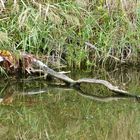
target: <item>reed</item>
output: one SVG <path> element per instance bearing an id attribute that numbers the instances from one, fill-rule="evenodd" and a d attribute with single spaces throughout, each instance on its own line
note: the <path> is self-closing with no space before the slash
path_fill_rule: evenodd
<path id="1" fill-rule="evenodd" d="M 26 51 L 30 53 L 37 55 L 56 56 L 61 64 L 61 57 L 66 61 L 68 66 L 75 68 L 80 68 L 84 66 L 90 67 L 95 66 L 100 62 L 105 63 L 107 59 L 122 63 L 127 62 L 137 63 L 139 60 L 138 56 L 140 51 L 139 42 L 140 30 L 139 26 L 140 14 L 138 7 L 140 3 L 138 1 L 130 0 L 101 0 L 97 1 L 81 0 L 55 0 L 51 1 L 47 0 L 35 1 L 36 0 L 27 1 L 29 0 L 23 1 L 24 0 L 18 1 L 4 1 L 0 5 L 2 10 L 0 12 L 0 48 L 8 48 L 12 50 L 19 50 Z M 85 44 L 85 41 L 95 46 L 95 49 Z"/>

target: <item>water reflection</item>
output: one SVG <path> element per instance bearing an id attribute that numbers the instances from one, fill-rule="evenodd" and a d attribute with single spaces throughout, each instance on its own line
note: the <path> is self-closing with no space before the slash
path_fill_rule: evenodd
<path id="1" fill-rule="evenodd" d="M 74 87 L 72 88 L 62 83 L 47 82 L 46 80 L 32 79 L 33 78 L 24 80 L 16 81 L 8 81 L 10 80 L 3 82 L 6 84 L 1 84 L 0 89 L 1 90 L 0 95 L 1 96 L 0 101 L 1 102 L 5 104 L 9 104 L 12 103 L 13 99 L 16 95 L 20 96 L 19 95 L 23 96 L 40 94 L 47 93 L 51 90 L 55 94 L 56 89 L 58 91 L 63 90 L 61 91 L 71 90 L 81 96 L 92 100 L 103 102 L 107 102 L 115 100 L 116 101 L 122 99 L 130 99 L 134 101 L 140 101 L 140 96 L 134 94 L 124 95 L 120 94 L 116 94 L 111 92 L 101 85 L 96 85 L 91 84 L 85 85 L 81 87 Z"/>
<path id="2" fill-rule="evenodd" d="M 140 139 L 140 116 L 140 107 L 135 96 L 133 95 L 140 95 L 139 80 L 140 76 L 138 70 L 126 70 L 125 73 L 116 70 L 110 71 L 99 70 L 92 72 L 72 72 L 69 76 L 75 79 L 86 77 L 104 79 L 109 81 L 115 85 L 119 85 L 119 87 L 125 82 L 122 88 L 126 88 L 130 93 L 135 93 L 130 96 L 125 96 L 117 95 L 109 90 L 103 86 L 97 85 L 83 84 L 80 89 L 78 88 L 70 88 L 62 84 L 54 84 L 54 81 L 50 82 L 51 81 L 46 82 L 45 80 L 34 80 L 14 81 L 0 80 L 0 90 L 1 92 L 0 97 L 5 100 L 4 104 L 13 103 L 7 106 L 1 104 L 0 115 L 0 131 L 5 131 L 5 133 L 0 133 L 1 140 L 2 139 L 48 139 L 52 140 L 75 139 L 104 140 L 105 139 L 110 140 L 114 139 L 117 140 L 121 140 L 125 139 L 129 140 L 133 139 L 136 140 Z M 128 82 L 127 77 L 131 78 Z"/>

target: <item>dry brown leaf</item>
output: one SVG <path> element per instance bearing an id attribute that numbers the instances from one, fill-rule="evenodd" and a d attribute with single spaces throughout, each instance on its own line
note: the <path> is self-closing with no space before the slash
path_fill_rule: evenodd
<path id="1" fill-rule="evenodd" d="M 13 101 L 13 96 L 9 96 L 9 97 L 4 98 L 2 102 L 0 102 L 4 105 L 8 105 L 12 103 Z"/>

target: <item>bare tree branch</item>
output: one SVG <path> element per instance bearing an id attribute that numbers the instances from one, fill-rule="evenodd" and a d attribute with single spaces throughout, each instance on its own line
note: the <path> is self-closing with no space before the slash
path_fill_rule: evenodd
<path id="1" fill-rule="evenodd" d="M 99 84 L 103 85 L 112 91 L 116 93 L 123 94 L 129 94 L 127 91 L 121 90 L 116 86 L 114 86 L 109 82 L 105 80 L 96 79 L 82 78 L 84 79 L 80 79 L 75 82 L 79 84 L 84 83 L 88 83 L 95 84 Z"/>
<path id="2" fill-rule="evenodd" d="M 95 79 L 85 78 L 77 80 L 76 81 L 61 73 L 55 71 L 49 68 L 47 65 L 40 61 L 36 59 L 33 59 L 32 63 L 37 66 L 41 68 L 40 69 L 44 70 L 44 72 L 51 76 L 63 81 L 64 82 L 68 84 L 73 87 L 78 86 L 80 86 L 81 83 L 88 83 L 95 84 L 99 84 L 103 85 L 109 89 L 109 90 L 118 94 L 127 95 L 127 96 L 132 94 L 130 94 L 130 93 L 124 90 L 119 89 L 117 86 L 114 86 L 109 82 L 105 80 Z"/>

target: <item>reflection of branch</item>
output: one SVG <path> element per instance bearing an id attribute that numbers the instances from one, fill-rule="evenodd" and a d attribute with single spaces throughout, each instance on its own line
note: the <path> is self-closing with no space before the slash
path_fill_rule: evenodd
<path id="1" fill-rule="evenodd" d="M 40 94 L 48 92 L 49 88 L 49 87 L 54 89 L 55 88 L 66 90 L 70 90 L 74 89 L 74 90 L 78 91 L 78 94 L 86 98 L 91 99 L 96 101 L 107 102 L 115 100 L 116 101 L 120 99 L 135 99 L 136 101 L 140 101 L 140 96 L 129 94 L 127 95 L 123 94 L 117 95 L 107 96 L 103 97 L 89 94 L 83 91 L 79 88 L 78 87 L 76 88 L 77 87 L 73 88 L 69 88 L 65 85 L 52 84 L 48 84 L 50 85 L 46 88 L 42 88 L 41 90 L 35 91 L 26 92 L 22 92 L 23 95 L 29 95 Z"/>
<path id="2" fill-rule="evenodd" d="M 35 91 L 36 90 L 30 91 L 20 92 L 21 95 L 33 95 L 40 94 L 48 92 L 48 88 L 42 88 L 44 89 L 40 89 Z"/>
<path id="3" fill-rule="evenodd" d="M 131 99 L 135 99 L 136 101 L 140 101 L 140 96 L 129 94 L 121 94 L 109 96 L 102 97 L 100 96 L 92 95 L 83 91 L 78 87 L 71 88 L 63 84 L 53 84 L 49 83 L 47 88 L 43 88 L 38 90 L 39 91 L 32 91 L 23 93 L 21 94 L 27 95 L 40 94 L 48 92 L 49 88 L 55 89 L 56 88 L 66 90 L 70 90 L 74 89 L 74 90 L 78 91 L 78 94 L 84 96 L 82 97 L 88 98 L 94 100 L 100 101 L 103 102 L 107 102 L 115 100 L 123 99 L 127 99 L 127 98 Z"/>
<path id="4" fill-rule="evenodd" d="M 127 94 L 120 94 L 111 96 L 101 97 L 96 95 L 92 95 L 87 93 L 83 91 L 78 87 L 76 87 L 72 88 L 67 86 L 68 85 L 60 84 L 51 84 L 49 83 L 47 87 L 41 88 L 33 88 L 33 90 L 19 91 L 13 91 L 11 94 L 11 92 L 7 94 L 2 98 L 0 98 L 0 104 L 1 102 L 5 104 L 5 103 L 8 104 L 6 103 L 11 103 L 11 100 L 12 102 L 14 96 L 18 94 L 19 96 L 19 94 L 24 95 L 28 95 L 26 96 L 31 95 L 40 94 L 47 93 L 50 88 L 52 89 L 59 88 L 57 89 L 70 90 L 74 90 L 78 91 L 78 94 L 86 98 L 97 101 L 105 102 L 114 101 L 112 100 L 127 99 L 133 99 L 137 101 L 140 101 L 140 96 L 129 94 L 125 95 Z M 8 91 L 11 91 L 11 86 L 9 86 Z M 16 85 L 15 82 L 14 84 L 12 87 L 12 89 L 14 89 L 13 87 L 14 86 Z M 16 83 L 19 84 L 19 82 Z"/>
<path id="5" fill-rule="evenodd" d="M 127 95 L 123 94 L 125 95 L 117 95 L 102 97 L 94 95 L 93 95 L 86 93 L 79 88 L 76 88 L 77 91 L 79 91 L 78 94 L 86 98 L 88 98 L 94 100 L 103 102 L 107 102 L 115 100 L 116 101 L 120 99 L 125 99 L 129 98 L 130 99 L 134 99 L 139 102 L 140 101 L 140 97 L 136 95 L 129 95 L 131 94 Z"/>

